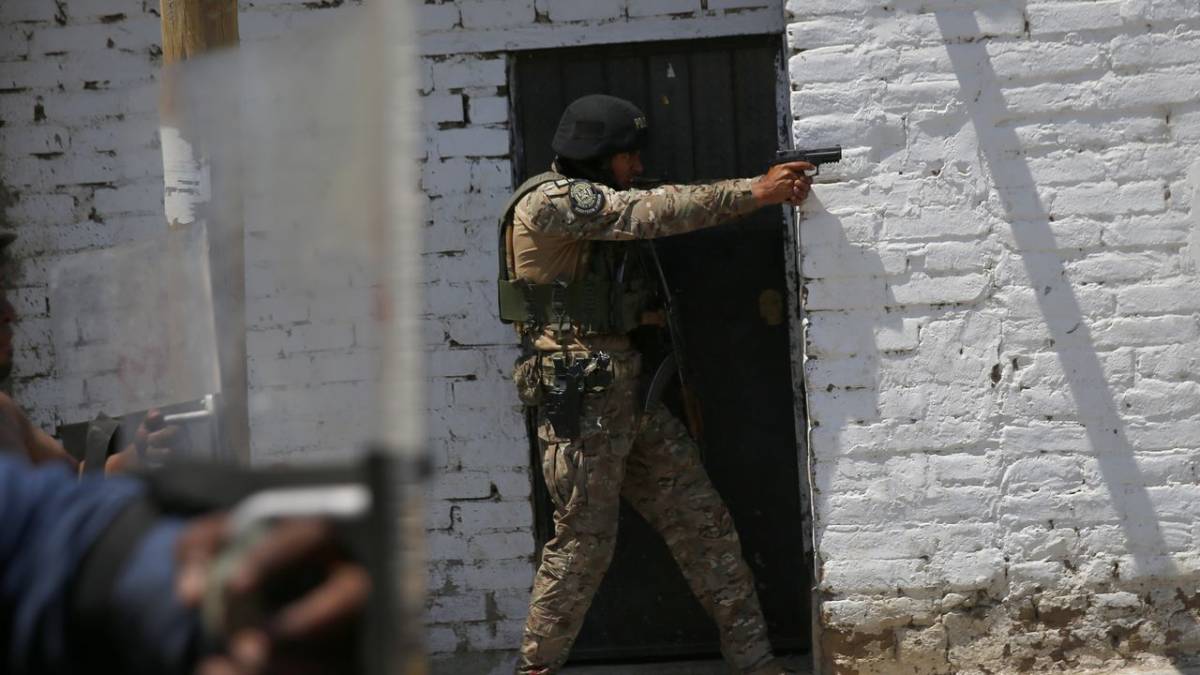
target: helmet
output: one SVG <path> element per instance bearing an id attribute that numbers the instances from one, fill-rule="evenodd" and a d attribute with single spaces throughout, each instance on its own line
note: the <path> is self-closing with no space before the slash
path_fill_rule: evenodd
<path id="1" fill-rule="evenodd" d="M 648 125 L 647 120 L 643 112 L 631 102 L 616 97 L 597 94 L 581 97 L 567 106 L 560 121 L 551 145 L 557 155 L 571 160 L 586 161 L 603 158 L 618 153 L 640 149 L 644 143 Z"/>

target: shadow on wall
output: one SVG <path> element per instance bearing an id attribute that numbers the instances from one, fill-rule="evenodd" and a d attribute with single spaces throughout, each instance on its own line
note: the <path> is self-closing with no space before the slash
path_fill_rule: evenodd
<path id="1" fill-rule="evenodd" d="M 903 340 L 903 319 L 880 310 L 886 287 L 884 262 L 868 242 L 875 237 L 876 218 L 868 218 L 850 227 L 839 214 L 830 212 L 821 198 L 822 186 L 818 184 L 805 204 L 798 225 L 804 249 L 801 265 L 804 314 L 806 320 L 804 373 L 810 429 L 812 512 L 819 588 L 824 586 L 823 538 L 828 528 L 846 524 L 839 519 L 831 523 L 827 518 L 848 500 L 887 504 L 895 496 L 910 492 L 895 485 L 899 472 L 889 471 L 885 460 L 852 455 L 851 427 L 871 424 L 879 419 L 878 377 L 880 356 L 876 335 L 882 332 Z M 864 244 L 854 244 L 847 236 L 848 226 Z M 914 326 L 911 346 L 917 346 Z M 879 513 L 879 522 L 889 518 Z M 857 493 L 848 486 L 860 486 Z"/>
<path id="2" fill-rule="evenodd" d="M 1134 457 L 1134 448 L 1096 350 L 1096 344 L 1075 291 L 1067 280 L 1063 258 L 1049 253 L 1059 249 L 1051 228 L 1052 216 L 1040 199 L 1029 164 L 1021 159 L 1021 144 L 1015 130 L 1000 123 L 1008 112 L 1001 84 L 982 40 L 983 34 L 973 12 L 938 11 L 934 13 L 943 36 L 964 36 L 946 47 L 979 142 L 979 149 L 1000 198 L 1015 244 L 1015 254 L 1020 256 L 1049 337 L 1046 343 L 1060 363 L 1089 452 L 1095 459 L 1109 496 L 1109 504 L 1073 504 L 1072 509 L 1110 508 L 1122 528 L 1126 547 L 1137 569 L 1119 572 L 1121 578 L 1178 577 L 1181 573 L 1172 557 L 1145 480 Z M 1025 448 L 1026 453 L 1035 454 L 1039 448 Z M 1069 494 L 1059 498 L 1070 502 Z M 1192 634 L 1192 625 L 1183 634 Z"/>

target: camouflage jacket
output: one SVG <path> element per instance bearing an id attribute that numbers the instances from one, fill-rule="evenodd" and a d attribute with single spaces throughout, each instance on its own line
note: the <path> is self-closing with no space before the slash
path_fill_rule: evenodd
<path id="1" fill-rule="evenodd" d="M 670 236 L 717 225 L 754 212 L 759 206 L 751 191 L 752 179 L 734 179 L 695 185 L 667 185 L 648 190 L 617 190 L 590 181 L 565 178 L 544 184 L 520 200 L 514 210 L 510 244 L 511 270 L 515 277 L 538 283 L 577 279 L 584 268 L 589 242 L 599 240 L 622 241 Z"/>

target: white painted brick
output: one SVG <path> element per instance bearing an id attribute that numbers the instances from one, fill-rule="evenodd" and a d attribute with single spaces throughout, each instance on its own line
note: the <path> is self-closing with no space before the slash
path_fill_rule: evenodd
<path id="1" fill-rule="evenodd" d="M 509 102 L 507 98 L 499 96 L 470 96 L 468 103 L 469 117 L 471 122 L 475 124 L 497 124 L 507 122 L 509 118 Z"/>
<path id="2" fill-rule="evenodd" d="M 1137 350 L 1137 371 L 1140 376 L 1163 380 L 1175 380 L 1196 379 L 1200 378 L 1200 354 L 1196 353 L 1190 345 L 1172 345 L 1170 346 Z"/>
<path id="3" fill-rule="evenodd" d="M 536 7 L 538 12 L 548 17 L 549 21 L 556 23 L 595 20 L 609 20 L 625 16 L 627 0 L 606 0 L 589 2 L 585 0 L 537 0 Z"/>
<path id="4" fill-rule="evenodd" d="M 1200 311 L 1200 287 L 1193 278 L 1182 281 L 1177 281 L 1160 284 L 1143 284 L 1127 286 L 1117 291 L 1117 311 L 1121 314 L 1134 315 L 1157 314 L 1186 314 Z"/>
<path id="5" fill-rule="evenodd" d="M 1050 34 L 1081 31 L 1106 30 L 1120 28 L 1124 25 L 1125 19 L 1122 15 L 1122 8 L 1125 3 L 1119 0 L 1094 2 L 1047 2 L 1030 5 L 1026 10 L 1032 35 L 1039 37 Z"/>
<path id="6" fill-rule="evenodd" d="M 1113 67 L 1120 69 L 1168 66 L 1193 63 L 1196 50 L 1200 48 L 1200 33 L 1194 31 L 1172 34 L 1156 33 L 1137 35 L 1124 35 L 1115 37 L 1111 43 L 1111 58 Z"/>
<path id="7" fill-rule="evenodd" d="M 435 623 L 457 623 L 471 621 L 483 621 L 486 617 L 486 597 L 481 594 L 458 595 L 440 594 L 427 604 L 427 621 Z"/>
<path id="8" fill-rule="evenodd" d="M 1050 41 L 1040 42 L 991 43 L 986 47 L 991 60 L 991 67 L 1002 80 L 1021 80 L 1069 76 L 1106 67 L 1105 55 L 1099 45 L 1091 44 L 1076 45 Z"/>
<path id="9" fill-rule="evenodd" d="M 474 128 L 450 129 L 436 132 L 433 137 L 438 154 L 443 157 L 495 157 L 508 156 L 510 152 L 510 140 L 508 131 L 504 129 Z"/>
<path id="10" fill-rule="evenodd" d="M 1200 88 L 1200 74 L 1187 69 L 1181 70 L 1142 73 L 1125 77 L 1116 77 L 1110 86 L 1106 89 L 1101 104 L 1116 109 L 1137 109 L 1152 105 L 1187 104 L 1195 101 L 1194 93 Z"/>
<path id="11" fill-rule="evenodd" d="M 1165 210 L 1165 189 L 1160 183 L 1148 182 L 1123 185 L 1107 182 L 1096 184 L 1060 188 L 1054 196 L 1052 210 L 1057 215 L 1106 215 L 1116 213 L 1151 213 Z"/>
<path id="12" fill-rule="evenodd" d="M 1114 348 L 1124 346 L 1131 346 L 1135 347 L 1174 344 L 1195 340 L 1199 333 L 1195 317 L 1166 316 L 1125 319 L 1115 319 L 1097 325 L 1093 331 L 1093 337 L 1098 348 Z"/>
<path id="13" fill-rule="evenodd" d="M 983 298 L 991 286 L 990 277 L 984 273 L 950 277 L 932 277 L 921 275 L 915 275 L 909 280 L 903 283 L 895 284 L 889 283 L 886 289 L 887 305 L 940 304 L 973 303 Z"/>
<path id="14" fill-rule="evenodd" d="M 455 95 L 439 95 L 421 97 L 424 121 L 435 123 L 444 122 L 463 122 L 465 118 L 464 100 L 461 94 Z"/>
<path id="15" fill-rule="evenodd" d="M 868 309 L 882 307 L 886 299 L 884 279 L 871 278 L 869 279 L 841 279 L 832 281 L 812 280 L 804 285 L 806 294 L 805 307 L 811 311 L 830 309 Z"/>
<path id="16" fill-rule="evenodd" d="M 32 31 L 30 28 L 18 25 L 5 26 L 0 22 L 0 62 L 24 60 L 29 56 Z"/>
<path id="17" fill-rule="evenodd" d="M 1178 270 L 1179 261 L 1177 257 L 1153 253 L 1100 253 L 1065 265 L 1066 276 L 1074 283 L 1109 283 L 1125 281 L 1132 282 L 1159 277 L 1173 276 Z"/>
<path id="18" fill-rule="evenodd" d="M 694 12 L 700 9 L 700 2 L 696 0 L 632 0 L 629 5 L 629 17 L 642 17 L 666 14 L 684 14 Z"/>
<path id="19" fill-rule="evenodd" d="M 459 0 L 458 4 L 461 11 L 463 27 L 467 29 L 489 29 L 506 28 L 529 24 L 535 20 L 534 0 Z"/>
<path id="20" fill-rule="evenodd" d="M 1196 19 L 1195 7 L 1185 1 L 1175 0 L 1130 0 L 1122 4 L 1122 12 L 1130 22 L 1161 21 L 1192 21 Z"/>
<path id="21" fill-rule="evenodd" d="M 511 621 L 491 622 L 484 623 L 466 624 L 463 628 L 463 632 L 470 644 L 479 650 L 510 650 L 513 644 L 520 644 L 523 628 L 522 622 Z"/>
<path id="22" fill-rule="evenodd" d="M 768 0 L 708 0 L 707 7 L 711 10 L 721 10 L 771 7 L 774 4 Z"/>
<path id="23" fill-rule="evenodd" d="M 439 4 L 421 4 L 418 8 L 418 20 L 421 32 L 430 32 L 442 30 L 450 30 L 460 23 L 461 18 L 458 5 L 454 3 L 443 3 Z"/>
<path id="24" fill-rule="evenodd" d="M 471 87 L 493 87 L 504 86 L 507 82 L 506 60 L 499 58 L 453 57 L 432 63 L 432 76 L 434 85 L 441 90 L 459 89 Z M 492 2 L 487 4 L 498 4 Z"/>
<path id="25" fill-rule="evenodd" d="M 471 537 L 469 544 L 469 553 L 477 559 L 502 559 L 528 557 L 534 554 L 535 547 L 533 538 L 528 530 L 518 532 L 497 532 L 480 534 Z"/>
<path id="26" fill-rule="evenodd" d="M 0 6 L 0 24 L 8 24 L 18 22 L 51 22 L 55 20 L 56 8 L 54 2 L 44 2 L 40 0 L 5 0 Z"/>
<path id="27" fill-rule="evenodd" d="M 483 159 L 473 162 L 471 169 L 471 185 L 474 190 L 485 192 L 507 192 L 515 187 L 514 183 L 512 163 L 508 160 L 489 160 Z M 486 222 L 490 228 L 492 224 L 490 219 Z"/>

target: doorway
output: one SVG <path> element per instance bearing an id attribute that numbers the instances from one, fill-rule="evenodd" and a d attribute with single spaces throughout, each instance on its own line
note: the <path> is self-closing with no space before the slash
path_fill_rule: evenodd
<path id="1" fill-rule="evenodd" d="M 753 570 L 776 652 L 807 651 L 810 647 L 811 559 L 805 550 L 797 418 L 804 409 L 795 400 L 792 375 L 785 224 L 781 208 L 762 210 L 734 224 L 658 241 L 660 257 L 680 311 L 691 364 L 691 385 L 701 402 L 704 425 L 705 467 L 732 512 L 748 563 Z M 517 183 L 548 169 L 553 157 L 550 141 L 564 106 L 582 94 L 603 93 L 630 99 L 648 114 L 651 132 L 643 157 L 647 174 L 673 183 L 756 175 L 767 169 L 779 142 L 780 112 L 777 88 L 783 63 L 781 39 L 773 35 L 516 52 L 510 78 L 515 120 L 514 170 Z M 661 540 L 633 509 L 622 503 L 617 551 L 572 652 L 572 662 L 698 658 L 720 654 L 716 629 L 691 593 Z M 552 534 L 552 506 L 541 476 L 536 434 L 530 435 L 536 538 L 539 549 Z"/>

